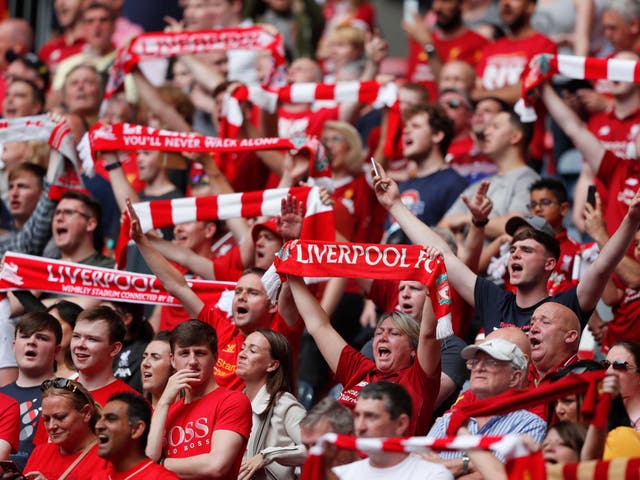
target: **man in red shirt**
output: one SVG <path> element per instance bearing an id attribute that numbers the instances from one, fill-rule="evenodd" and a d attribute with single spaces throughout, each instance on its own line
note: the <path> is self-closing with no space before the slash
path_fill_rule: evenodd
<path id="1" fill-rule="evenodd" d="M 129 393 L 118 393 L 111 396 L 105 405 L 96 424 L 96 433 L 98 437 L 98 455 L 108 461 L 113 470 L 113 474 L 106 474 L 102 477 L 96 476 L 93 480 L 140 480 L 152 478 L 159 480 L 178 480 L 177 475 L 149 459 L 145 454 L 152 413 L 150 405 L 143 397 Z"/>
<path id="2" fill-rule="evenodd" d="M 117 312 L 108 306 L 99 306 L 83 311 L 79 316 L 75 325 L 70 345 L 73 362 L 78 371 L 78 381 L 90 391 L 96 403 L 104 406 L 111 395 L 120 392 L 127 392 L 138 393 L 124 382 L 113 375 L 112 364 L 113 360 L 122 347 L 122 343 L 126 333 L 124 322 Z"/>
<path id="3" fill-rule="evenodd" d="M 86 42 L 83 37 L 83 31 L 80 19 L 83 2 L 82 0 L 54 0 L 54 9 L 58 23 L 62 30 L 62 34 L 50 40 L 41 47 L 38 55 L 47 65 L 50 71 L 54 72 L 59 63 L 70 56 L 79 53 L 82 49 Z"/>

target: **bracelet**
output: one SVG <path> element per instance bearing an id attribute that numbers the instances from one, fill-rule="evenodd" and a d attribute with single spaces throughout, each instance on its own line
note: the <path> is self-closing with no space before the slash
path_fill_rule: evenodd
<path id="1" fill-rule="evenodd" d="M 488 218 L 483 220 L 478 220 L 472 219 L 472 224 L 477 227 L 480 228 L 485 226 L 489 223 L 489 219 Z"/>
<path id="2" fill-rule="evenodd" d="M 427 43 L 422 46 L 425 53 L 426 53 L 428 57 L 430 57 L 434 56 L 437 52 L 434 44 L 430 42 Z"/>
<path id="3" fill-rule="evenodd" d="M 116 161 L 116 162 L 108 164 L 105 165 L 105 169 L 108 171 L 111 171 L 122 167 L 122 163 L 120 161 Z"/>
<path id="4" fill-rule="evenodd" d="M 464 453 L 463 451 L 462 462 L 462 469 L 463 467 L 462 475 L 467 475 L 469 472 L 469 467 L 470 459 L 465 451 Z"/>

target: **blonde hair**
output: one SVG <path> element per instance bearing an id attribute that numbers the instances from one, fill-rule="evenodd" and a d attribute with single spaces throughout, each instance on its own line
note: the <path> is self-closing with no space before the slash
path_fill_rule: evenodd
<path id="1" fill-rule="evenodd" d="M 364 51 L 365 43 L 365 33 L 362 29 L 349 25 L 338 25 L 330 31 L 328 38 L 328 42 L 342 41 L 346 42 L 353 46 L 353 47 Z"/>
<path id="2" fill-rule="evenodd" d="M 402 312 L 393 312 L 382 315 L 377 325 L 380 325 L 384 320 L 389 319 L 395 324 L 396 328 L 409 338 L 412 349 L 417 349 L 420 332 L 420 324 L 411 316 Z"/>
<path id="3" fill-rule="evenodd" d="M 356 176 L 362 172 L 363 160 L 363 150 L 361 138 L 356 129 L 350 123 L 339 121 L 328 121 L 324 123 L 323 130 L 333 130 L 344 136 L 346 142 L 350 147 L 345 159 L 345 167 L 351 176 Z"/>

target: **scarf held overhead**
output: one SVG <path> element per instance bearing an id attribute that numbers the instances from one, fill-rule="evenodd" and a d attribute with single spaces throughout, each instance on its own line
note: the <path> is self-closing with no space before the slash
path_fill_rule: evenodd
<path id="1" fill-rule="evenodd" d="M 259 26 L 247 27 L 222 28 L 198 31 L 172 32 L 167 33 L 159 32 L 146 33 L 137 37 L 128 45 L 122 47 L 118 52 L 108 81 L 105 98 L 109 98 L 122 87 L 125 74 L 130 73 L 135 66 L 141 61 L 154 58 L 167 58 L 175 56 L 241 49 L 246 50 L 268 50 L 272 55 L 272 75 L 276 68 L 284 64 L 284 48 L 280 32 L 272 33 L 263 27 Z"/>
<path id="2" fill-rule="evenodd" d="M 59 294 L 84 296 L 133 303 L 157 304 L 167 306 L 181 306 L 180 302 L 166 291 L 159 280 L 155 276 L 97 267 L 11 252 L 7 252 L 4 257 L 0 271 L 0 291 L 21 290 L 37 290 Z M 219 282 L 200 280 L 187 280 L 190 286 L 198 296 L 207 302 L 216 302 L 223 311 L 230 312 L 230 301 L 236 284 L 232 282 Z"/>
<path id="3" fill-rule="evenodd" d="M 437 338 L 441 339 L 453 334 L 451 324 L 451 304 L 449 284 L 443 258 L 430 259 L 422 247 L 415 245 L 388 245 L 296 240 L 292 240 L 286 243 L 276 255 L 274 266 L 279 275 L 290 274 L 303 277 L 340 277 L 418 281 L 427 286 L 432 306 L 438 322 Z"/>

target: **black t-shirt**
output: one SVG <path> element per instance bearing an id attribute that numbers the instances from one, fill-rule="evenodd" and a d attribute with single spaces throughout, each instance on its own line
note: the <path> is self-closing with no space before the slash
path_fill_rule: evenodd
<path id="1" fill-rule="evenodd" d="M 510 325 L 521 327 L 525 332 L 529 330 L 531 317 L 536 308 L 547 302 L 554 302 L 564 305 L 576 313 L 580 322 L 581 328 L 585 327 L 593 311 L 583 311 L 580 307 L 577 295 L 577 286 L 556 295 L 545 298 L 531 307 L 521 308 L 516 303 L 516 297 L 514 293 L 506 291 L 492 282 L 481 277 L 477 277 L 474 290 L 475 308 L 475 314 L 483 326 L 486 335 L 493 330 Z"/>
<path id="2" fill-rule="evenodd" d="M 142 394 L 142 385 L 140 368 L 142 360 L 142 355 L 148 343 L 137 339 L 136 341 L 125 341 L 121 350 L 114 359 L 113 364 L 113 372 L 115 377 L 120 379 Z"/>
<path id="3" fill-rule="evenodd" d="M 40 385 L 32 387 L 20 387 L 14 382 L 0 388 L 0 392 L 13 398 L 19 403 L 20 409 L 20 424 L 19 449 L 16 454 L 11 454 L 9 459 L 14 461 L 22 470 L 35 446 L 33 442 L 38 423 L 41 417 L 42 393 Z"/>

